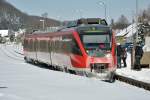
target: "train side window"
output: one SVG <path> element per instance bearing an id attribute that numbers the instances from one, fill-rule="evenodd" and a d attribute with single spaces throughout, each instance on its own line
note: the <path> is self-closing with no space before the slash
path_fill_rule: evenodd
<path id="1" fill-rule="evenodd" d="M 31 48 L 30 50 L 31 46 L 31 40 L 28 40 L 28 49 L 30 52 Z"/>
<path id="2" fill-rule="evenodd" d="M 53 43 L 53 52 L 56 52 L 56 42 L 55 41 L 57 40 L 54 40 Z"/>
<path id="3" fill-rule="evenodd" d="M 38 50 L 36 51 L 40 51 L 40 40 L 38 40 L 38 48 L 37 46 Z"/>
<path id="4" fill-rule="evenodd" d="M 66 36 L 62 36 L 62 45 L 61 45 L 63 49 L 63 52 L 66 53 L 71 53 L 71 44 L 72 40 L 71 35 L 64 35 Z"/>
<path id="5" fill-rule="evenodd" d="M 27 40 L 25 38 L 24 42 L 23 46 L 24 44 L 24 48 L 27 48 Z"/>
<path id="6" fill-rule="evenodd" d="M 42 52 L 42 40 L 39 40 L 39 51 Z"/>
<path id="7" fill-rule="evenodd" d="M 25 44 L 26 46 L 24 47 L 28 48 L 28 40 L 27 39 Z"/>
<path id="8" fill-rule="evenodd" d="M 55 52 L 58 53 L 58 40 L 56 40 L 55 43 Z"/>
<path id="9" fill-rule="evenodd" d="M 35 42 L 36 42 L 34 38 L 33 43 L 33 51 L 37 51 L 36 50 L 35 48 L 36 44 Z"/>
<path id="10" fill-rule="evenodd" d="M 28 48 L 29 42 L 28 44 L 29 41 L 27 39 L 25 44 L 26 46 L 24 47 Z"/>
<path id="11" fill-rule="evenodd" d="M 46 41 L 44 40 L 42 40 L 42 51 L 45 52 L 46 50 Z"/>
<path id="12" fill-rule="evenodd" d="M 43 50 L 42 45 L 42 40 L 40 40 L 40 52 L 44 51 Z"/>
<path id="13" fill-rule="evenodd" d="M 42 40 L 42 47 L 44 53 L 45 51 L 45 47 L 46 45 L 45 40 Z"/>
<path id="14" fill-rule="evenodd" d="M 35 39 L 35 47 L 34 45 L 35 51 L 37 51 L 37 47 L 38 43 L 37 39 Z"/>
<path id="15" fill-rule="evenodd" d="M 48 52 L 48 41 L 46 39 L 45 44 L 45 52 Z"/>
<path id="16" fill-rule="evenodd" d="M 34 40 L 32 40 L 32 44 L 31 51 L 34 51 Z"/>
<path id="17" fill-rule="evenodd" d="M 44 48 L 44 44 L 42 39 L 41 41 L 41 52 L 43 52 Z"/>
<path id="18" fill-rule="evenodd" d="M 34 42 L 35 41 L 31 40 L 31 51 L 34 51 Z"/>
<path id="19" fill-rule="evenodd" d="M 32 39 L 30 39 L 29 46 L 29 51 L 32 51 Z"/>
<path id="20" fill-rule="evenodd" d="M 65 52 L 72 53 L 78 55 L 82 55 L 81 51 L 76 41 L 73 37 L 72 35 L 65 35 L 67 36 L 63 36 L 62 39 L 63 44 L 61 45 L 64 47 L 62 47 L 64 51 Z"/>
<path id="21" fill-rule="evenodd" d="M 55 41 L 51 40 L 51 50 L 53 53 L 54 49 L 54 42 Z"/>
<path id="22" fill-rule="evenodd" d="M 73 54 L 82 55 L 82 53 L 75 39 L 73 37 L 72 42 L 72 52 Z"/>

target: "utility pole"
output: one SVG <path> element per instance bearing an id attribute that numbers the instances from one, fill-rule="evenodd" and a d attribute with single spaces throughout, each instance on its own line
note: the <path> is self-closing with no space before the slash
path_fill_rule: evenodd
<path id="1" fill-rule="evenodd" d="M 107 22 L 107 6 L 103 1 L 99 1 L 99 4 L 102 4 L 104 7 L 104 11 L 105 19 Z"/>
<path id="2" fill-rule="evenodd" d="M 132 39 L 131 39 L 133 44 L 133 48 L 131 50 L 131 69 L 134 69 L 134 55 L 135 51 L 134 53 L 135 48 L 134 50 L 135 44 L 135 42 L 133 32 L 134 19 L 134 13 L 132 16 Z M 136 26 L 135 25 L 135 27 L 136 27 Z"/>
<path id="3" fill-rule="evenodd" d="M 78 9 L 77 8 L 76 13 L 78 13 L 80 18 L 82 18 L 83 17 L 83 13 L 82 15 L 83 11 L 80 9 Z"/>
<path id="4" fill-rule="evenodd" d="M 136 24 L 135 22 L 136 26 L 135 24 L 136 30 L 136 37 L 135 38 L 137 39 L 134 39 L 133 48 L 132 47 L 131 58 L 131 69 L 135 69 L 134 63 L 135 61 L 135 48 L 136 44 L 138 41 L 138 0 L 136 0 Z"/>
<path id="5" fill-rule="evenodd" d="M 136 0 L 136 42 L 138 42 L 138 0 Z"/>
<path id="6" fill-rule="evenodd" d="M 48 13 L 46 12 L 41 15 L 43 17 L 42 20 L 39 20 L 43 22 L 43 29 L 44 31 L 47 27 L 47 21 Z"/>
<path id="7" fill-rule="evenodd" d="M 46 21 L 41 19 L 40 21 L 42 22 L 43 30 L 45 29 L 45 23 L 44 22 Z"/>

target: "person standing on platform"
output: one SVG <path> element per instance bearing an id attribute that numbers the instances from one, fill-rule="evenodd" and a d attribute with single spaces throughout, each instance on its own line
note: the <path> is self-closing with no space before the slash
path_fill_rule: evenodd
<path id="1" fill-rule="evenodd" d="M 134 69 L 137 70 L 141 70 L 141 65 L 140 61 L 143 55 L 143 50 L 141 46 L 139 45 L 141 44 L 137 44 L 135 48 L 135 60 Z"/>
<path id="2" fill-rule="evenodd" d="M 120 68 L 121 68 L 121 58 L 122 48 L 120 44 L 121 43 L 117 43 L 117 67 Z"/>
<path id="3" fill-rule="evenodd" d="M 122 47 L 122 53 L 121 57 L 125 68 L 126 67 L 127 67 L 126 61 L 127 55 L 127 49 L 124 47 Z"/>

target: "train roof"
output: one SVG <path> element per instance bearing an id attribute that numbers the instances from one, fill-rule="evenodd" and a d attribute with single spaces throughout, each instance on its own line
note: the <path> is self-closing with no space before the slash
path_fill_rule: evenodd
<path id="1" fill-rule="evenodd" d="M 62 26 L 67 27 L 65 28 L 76 27 L 82 25 L 96 24 L 102 25 L 106 25 L 107 26 L 108 25 L 105 19 L 97 18 L 81 18 L 81 19 L 70 21 L 64 21 L 62 24 Z"/>
<path id="2" fill-rule="evenodd" d="M 112 30 L 109 26 L 97 24 L 94 24 L 90 25 L 92 24 L 89 24 L 85 25 L 81 25 L 76 27 L 66 28 L 61 31 L 79 31 L 77 32 L 86 31 L 97 32 L 95 31 L 100 32 L 107 32 Z"/>
<path id="3" fill-rule="evenodd" d="M 63 27 L 61 31 L 75 29 L 80 30 L 92 28 L 93 29 L 110 30 L 110 26 L 109 28 L 108 25 L 105 19 L 97 18 L 83 18 L 76 20 L 72 21 L 68 21 L 64 22 L 64 23 Z"/>
<path id="4" fill-rule="evenodd" d="M 34 37 L 35 35 L 35 37 L 39 36 L 37 37 L 42 36 L 46 37 L 49 36 L 54 36 L 64 34 L 73 34 L 70 32 L 76 31 L 80 34 L 81 34 L 84 32 L 82 31 L 87 32 L 104 32 L 104 33 L 112 31 L 111 30 L 111 28 L 109 26 L 96 24 L 91 24 L 93 25 L 90 24 L 88 25 L 81 25 L 76 27 L 66 28 L 59 30 L 55 32 L 39 32 L 35 33 L 37 32 L 31 34 L 25 35 L 28 37 Z"/>
<path id="5" fill-rule="evenodd" d="M 69 34 L 68 32 L 71 31 L 69 32 L 74 31 L 76 31 L 80 33 L 82 32 L 80 31 L 86 31 L 97 32 L 95 31 L 100 32 L 107 32 L 111 30 L 111 29 L 107 24 L 107 23 L 104 19 L 96 18 L 89 18 L 85 19 L 81 18 L 83 19 L 79 19 L 73 22 L 69 22 L 70 25 L 66 27 L 67 26 L 65 26 L 58 28 L 59 29 L 53 32 L 52 32 L 44 31 L 46 32 L 40 31 L 38 31 L 31 34 L 27 35 L 28 37 L 32 36 L 30 37 L 35 36 L 43 36 L 54 35 Z"/>

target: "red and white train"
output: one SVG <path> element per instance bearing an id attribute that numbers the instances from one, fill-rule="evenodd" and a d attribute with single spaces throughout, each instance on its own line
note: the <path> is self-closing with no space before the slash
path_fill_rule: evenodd
<path id="1" fill-rule="evenodd" d="M 112 82 L 114 81 L 114 75 L 116 68 L 117 65 L 116 60 L 116 45 L 115 36 L 111 29 L 107 25 L 103 25 L 105 21 L 100 19 L 96 19 L 95 21 L 91 21 L 90 19 L 81 19 L 77 21 L 76 22 L 76 26 L 74 25 L 71 27 L 64 28 L 59 30 L 55 32 L 35 33 L 26 35 L 24 41 L 24 52 L 25 60 L 28 62 L 39 62 L 44 63 L 48 65 L 53 65 L 51 66 L 56 67 L 66 71 L 69 72 L 76 74 L 83 74 L 85 75 L 102 79 Z"/>

